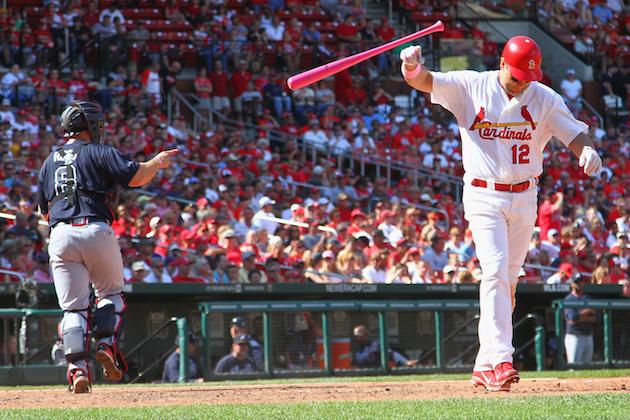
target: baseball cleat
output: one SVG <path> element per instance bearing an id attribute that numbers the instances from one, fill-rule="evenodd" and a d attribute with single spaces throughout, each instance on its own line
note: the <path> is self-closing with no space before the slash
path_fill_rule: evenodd
<path id="1" fill-rule="evenodd" d="M 488 370 L 484 371 L 473 371 L 471 379 L 471 383 L 476 386 L 486 388 L 484 389 L 491 392 L 504 391 L 510 391 L 510 384 L 505 385 L 501 385 L 497 383 L 495 375 L 494 370 Z"/>
<path id="2" fill-rule="evenodd" d="M 519 382 L 520 378 L 518 372 L 514 368 L 512 363 L 508 362 L 503 362 L 495 367 L 494 371 L 496 382 L 499 386 L 512 385 L 510 384 Z"/>
<path id="3" fill-rule="evenodd" d="M 71 382 L 69 386 L 69 392 L 76 394 L 89 393 L 91 390 L 91 386 L 90 381 L 88 377 L 83 370 L 79 369 L 75 369 L 71 374 Z"/>
<path id="4" fill-rule="evenodd" d="M 117 365 L 115 356 L 112 350 L 108 345 L 104 344 L 99 344 L 96 353 L 95 357 L 98 362 L 102 365 L 103 369 L 103 373 L 106 380 L 111 381 L 117 381 L 121 380 L 123 376 L 123 372 Z"/>

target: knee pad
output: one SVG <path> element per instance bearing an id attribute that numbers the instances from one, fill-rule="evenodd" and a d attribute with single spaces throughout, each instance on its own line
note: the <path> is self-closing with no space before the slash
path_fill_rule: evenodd
<path id="1" fill-rule="evenodd" d="M 95 338 L 102 338 L 114 335 L 116 324 L 116 313 L 114 304 L 107 304 L 99 308 L 98 306 L 94 311 L 92 317 L 92 333 Z"/>
<path id="2" fill-rule="evenodd" d="M 74 312 L 65 312 L 61 328 L 64 353 L 66 360 L 71 363 L 87 359 L 87 355 L 89 348 L 88 326 L 87 317 L 87 310 Z"/>
<path id="3" fill-rule="evenodd" d="M 123 294 L 118 294 L 99 298 L 92 316 L 92 322 L 93 336 L 98 339 L 109 337 L 114 337 L 121 331 L 122 327 L 123 314 L 126 310 L 126 303 Z"/>

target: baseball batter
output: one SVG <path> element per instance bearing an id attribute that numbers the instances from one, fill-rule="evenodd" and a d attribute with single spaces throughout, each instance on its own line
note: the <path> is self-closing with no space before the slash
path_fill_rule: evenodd
<path id="1" fill-rule="evenodd" d="M 110 205 L 111 193 L 117 184 L 126 187 L 137 187 L 148 184 L 160 169 L 169 167 L 171 159 L 179 150 L 163 151 L 147 162 L 138 163 L 127 158 L 112 146 L 100 144 L 103 135 L 104 117 L 101 107 L 94 102 L 78 101 L 70 104 L 61 114 L 61 122 L 67 141 L 63 146 L 53 151 L 44 162 L 39 174 L 39 204 L 41 213 L 47 215 L 51 229 L 48 249 L 52 273 L 59 304 L 64 313 L 61 325 L 64 352 L 68 367 L 69 390 L 74 393 L 85 393 L 91 391 L 91 377 L 88 361 L 91 332 L 96 341 L 95 359 L 103 366 L 105 379 L 119 381 L 127 367 L 117 344 L 120 334 L 126 304 L 123 294 L 123 266 L 120 249 L 111 226 L 114 216 Z M 90 282 L 93 286 L 96 300 L 93 304 L 90 299 Z"/>
<path id="2" fill-rule="evenodd" d="M 511 384 L 519 381 L 518 372 L 513 368 L 512 313 L 515 302 L 514 297 L 519 271 L 524 262 L 537 214 L 538 177 L 542 174 L 543 150 L 553 135 L 571 149 L 587 176 L 597 176 L 601 168 L 601 160 L 589 136 L 587 125 L 573 117 L 560 95 L 538 81 L 542 78 L 540 49 L 531 38 L 516 35 L 507 42 L 501 56 L 498 71 L 476 72 L 472 71 L 430 72 L 425 68 L 420 46 L 410 46 L 401 51 L 402 73 L 407 83 L 417 90 L 431 94 L 431 100 L 452 112 L 458 122 L 462 139 L 463 166 L 465 171 L 463 201 L 465 216 L 470 226 L 483 273 L 480 289 L 479 349 L 471 382 L 490 391 L 509 391 Z"/>

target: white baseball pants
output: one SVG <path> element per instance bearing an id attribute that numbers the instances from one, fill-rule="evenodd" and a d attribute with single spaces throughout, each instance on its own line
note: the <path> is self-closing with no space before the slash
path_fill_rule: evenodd
<path id="1" fill-rule="evenodd" d="M 503 192 L 490 189 L 465 185 L 463 196 L 464 212 L 473 236 L 476 252 L 482 271 L 482 280 L 480 286 L 480 315 L 478 332 L 480 347 L 475 364 L 475 370 L 492 370 L 497 365 L 503 362 L 511 362 L 514 349 L 512 342 L 513 337 L 511 291 L 516 288 L 519 272 L 525 259 L 537 215 L 537 187 L 519 193 Z"/>
<path id="2" fill-rule="evenodd" d="M 587 364 L 592 362 L 594 344 L 593 343 L 593 335 L 588 335 L 566 334 L 564 340 L 566 355 L 568 364 Z"/>

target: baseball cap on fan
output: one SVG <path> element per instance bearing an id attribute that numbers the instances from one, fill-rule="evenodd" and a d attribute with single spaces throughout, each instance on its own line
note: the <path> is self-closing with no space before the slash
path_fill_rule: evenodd
<path id="1" fill-rule="evenodd" d="M 268 205 L 272 205 L 276 203 L 275 200 L 273 200 L 268 197 L 264 196 L 259 201 L 259 207 L 262 208 Z"/>

